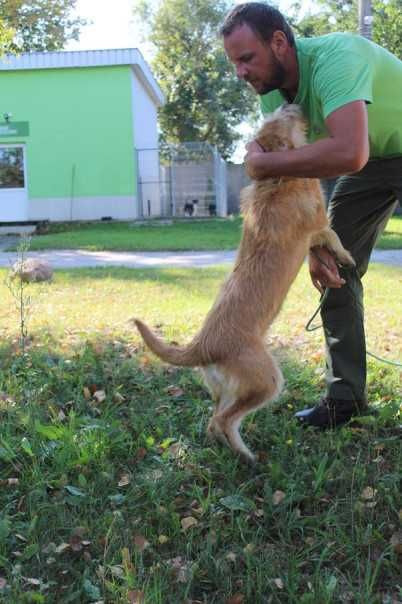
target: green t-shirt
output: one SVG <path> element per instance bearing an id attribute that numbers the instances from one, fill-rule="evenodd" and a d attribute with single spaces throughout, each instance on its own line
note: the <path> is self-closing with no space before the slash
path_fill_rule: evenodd
<path id="1" fill-rule="evenodd" d="M 328 135 L 324 120 L 335 110 L 348 103 L 358 100 L 366 101 L 368 114 L 370 149 L 370 158 L 382 158 L 402 155 L 402 61 L 386 50 L 361 36 L 345 33 L 333 33 L 321 37 L 296 39 L 296 44 L 300 78 L 298 92 L 293 102 L 301 105 L 303 112 L 309 123 L 308 139 L 311 143 Z M 286 101 L 278 89 L 260 97 L 263 114 L 271 112 Z"/>

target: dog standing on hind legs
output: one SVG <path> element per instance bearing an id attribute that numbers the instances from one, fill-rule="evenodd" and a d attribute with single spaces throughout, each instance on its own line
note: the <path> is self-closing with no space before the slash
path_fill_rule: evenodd
<path id="1" fill-rule="evenodd" d="M 278 312 L 294 279 L 297 275 L 310 246 L 326 246 L 342 265 L 354 265 L 354 261 L 329 225 L 318 179 L 288 178 L 257 180 L 242 191 L 241 200 L 244 218 L 242 238 L 233 270 L 224 283 L 200 331 L 186 347 L 167 344 L 138 319 L 134 321 L 147 346 L 164 361 L 179 366 L 200 367 L 206 384 L 216 405 L 207 433 L 228 445 L 246 461 L 253 464 L 255 457 L 240 436 L 240 425 L 246 415 L 273 401 L 280 393 L 283 383 L 282 373 L 274 358 L 266 349 L 264 339 L 267 331 Z M 305 125 L 298 105 L 287 105 L 281 107 L 268 117 L 257 135 L 257 140 L 266 151 L 275 151 L 299 147 L 305 144 Z"/>

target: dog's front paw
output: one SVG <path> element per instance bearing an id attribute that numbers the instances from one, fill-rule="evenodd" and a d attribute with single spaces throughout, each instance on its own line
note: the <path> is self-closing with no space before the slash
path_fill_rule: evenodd
<path id="1" fill-rule="evenodd" d="M 342 248 L 334 250 L 335 255 L 337 260 L 339 264 L 345 267 L 352 267 L 356 266 L 355 260 L 353 258 L 349 251 L 345 249 L 342 246 Z"/>

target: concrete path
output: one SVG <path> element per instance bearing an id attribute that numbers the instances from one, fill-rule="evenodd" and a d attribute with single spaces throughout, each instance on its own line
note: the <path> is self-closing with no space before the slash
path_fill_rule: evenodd
<path id="1" fill-rule="evenodd" d="M 67 269 L 81 267 L 116 266 L 123 266 L 133 268 L 149 268 L 156 267 L 161 268 L 174 267 L 178 268 L 199 267 L 206 267 L 218 264 L 232 264 L 235 257 L 235 251 L 183 252 L 92 252 L 80 250 L 50 250 L 42 252 L 29 252 L 29 258 L 40 258 L 49 261 L 53 268 L 62 268 Z M 390 265 L 402 267 L 402 250 L 375 250 L 372 256 L 372 261 Z M 14 263 L 17 257 L 17 253 L 0 251 L 0 267 L 9 267 Z"/>

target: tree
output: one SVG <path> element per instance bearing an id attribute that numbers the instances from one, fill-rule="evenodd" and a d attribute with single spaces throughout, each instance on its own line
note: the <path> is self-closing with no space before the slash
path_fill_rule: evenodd
<path id="1" fill-rule="evenodd" d="M 9 51 L 12 40 L 14 33 L 14 31 L 8 27 L 0 17 L 0 57 L 5 53 Z"/>
<path id="2" fill-rule="evenodd" d="M 155 49 L 155 54 L 152 64 L 153 70 L 166 97 L 166 104 L 160 110 L 159 119 L 162 132 L 162 142 L 174 143 L 190 141 L 207 142 L 216 145 L 223 156 L 228 158 L 240 136 L 235 129 L 256 107 L 256 96 L 242 83 L 237 80 L 226 58 L 218 30 L 229 5 L 223 0 L 160 0 L 159 5 L 153 10 L 143 2 L 136 2 L 137 13 L 148 25 L 148 36 Z"/>
<path id="3" fill-rule="evenodd" d="M 297 3 L 293 5 L 293 14 L 290 20 L 298 35 L 308 37 L 325 34 L 334 31 L 341 31 L 358 32 L 358 0 L 319 0 L 318 6 L 321 8 L 314 14 L 309 14 L 299 19 L 301 4 Z M 397 56 L 402 58 L 402 38 L 400 33 L 402 29 L 402 0 L 373 0 L 372 10 L 373 18 L 373 28 L 372 33 L 373 41 L 386 48 Z"/>
<path id="4" fill-rule="evenodd" d="M 17 52 L 56 50 L 63 48 L 67 41 L 71 39 L 78 40 L 80 27 L 86 23 L 83 19 L 72 15 L 76 5 L 76 0 L 0 0 L 0 12 L 5 27 L 14 31 L 13 39 L 8 41 L 6 50 L 10 52 Z"/>

